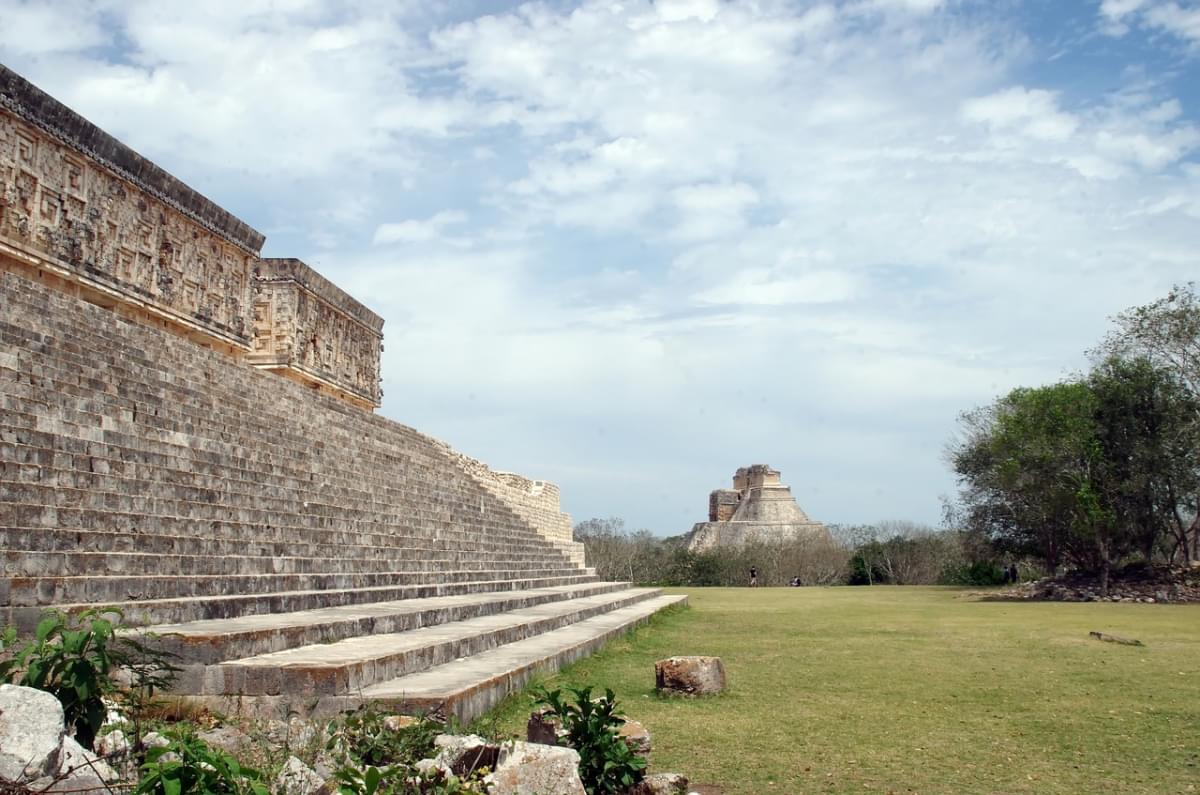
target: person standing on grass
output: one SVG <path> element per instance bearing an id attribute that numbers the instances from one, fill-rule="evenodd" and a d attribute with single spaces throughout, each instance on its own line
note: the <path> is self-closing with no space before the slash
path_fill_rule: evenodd
<path id="1" fill-rule="evenodd" d="M 755 587 L 758 585 L 757 574 L 757 567 L 751 566 L 749 574 L 750 574 L 749 587 Z"/>

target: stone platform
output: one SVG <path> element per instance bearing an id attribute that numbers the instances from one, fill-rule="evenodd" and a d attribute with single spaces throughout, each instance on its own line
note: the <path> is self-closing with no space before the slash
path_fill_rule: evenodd
<path id="1" fill-rule="evenodd" d="M 573 659 L 680 598 L 599 580 L 585 564 L 554 484 L 493 470 L 434 439 L 372 413 L 379 403 L 383 319 L 299 260 L 261 258 L 264 236 L 0 64 L 0 556 L 0 621 L 30 633 L 44 610 L 120 609 L 124 626 L 180 656 L 179 693 L 237 708 L 275 714 L 336 711 L 369 698 L 470 718 L 541 669 Z"/>

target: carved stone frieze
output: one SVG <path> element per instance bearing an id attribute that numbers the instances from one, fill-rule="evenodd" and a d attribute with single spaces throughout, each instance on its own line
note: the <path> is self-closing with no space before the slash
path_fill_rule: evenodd
<path id="1" fill-rule="evenodd" d="M 249 343 L 249 276 L 254 255 L 220 238 L 130 184 L 90 162 L 56 140 L 9 114 L 0 113 L 0 240 L 23 254 L 34 256 L 143 305 L 163 310 L 231 341 Z"/>

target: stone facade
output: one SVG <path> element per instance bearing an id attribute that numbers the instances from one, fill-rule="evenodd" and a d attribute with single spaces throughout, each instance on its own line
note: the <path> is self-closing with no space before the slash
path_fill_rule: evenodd
<path id="1" fill-rule="evenodd" d="M 45 270 L 87 289 L 96 303 L 122 302 L 242 350 L 249 349 L 252 331 L 249 315 L 251 270 L 264 237 L 0 65 L 0 251 L 18 263 Z"/>
<path id="2" fill-rule="evenodd" d="M 500 500 L 575 563 L 584 565 L 584 545 L 573 540 L 573 527 L 570 515 L 561 511 L 558 485 L 545 481 L 528 479 L 518 474 L 493 470 L 483 463 L 445 446 L 445 450 L 454 458 L 465 473 Z"/>
<path id="3" fill-rule="evenodd" d="M 718 546 L 739 544 L 749 540 L 775 540 L 800 537 L 829 537 L 828 531 L 823 524 L 811 520 L 798 506 L 788 486 L 782 484 L 780 472 L 762 464 L 737 469 L 733 477 L 733 489 L 717 489 L 710 493 L 708 521 L 697 523 L 689 534 L 688 548 L 693 551 L 704 551 Z"/>
<path id="4" fill-rule="evenodd" d="M 236 357 L 250 356 L 256 364 L 367 409 L 378 407 L 382 319 L 298 260 L 260 259 L 264 236 L 4 67 L 0 65 L 0 268 L 33 278 L 115 311 L 130 319 L 172 331 Z"/>
<path id="5" fill-rule="evenodd" d="M 256 368 L 269 371 L 368 411 L 379 406 L 383 319 L 296 258 L 260 258 L 264 236 L 0 64 L 0 270 L 113 311 L 126 320 L 165 330 Z M 517 521 L 525 523 L 581 567 L 583 546 L 572 541 L 570 517 L 560 510 L 556 485 L 493 470 L 437 441 L 428 439 Z"/>
<path id="6" fill-rule="evenodd" d="M 377 407 L 381 401 L 380 367 L 383 319 L 340 290 L 298 259 L 259 259 L 254 278 L 254 348 L 247 361 L 256 366 L 299 378 L 344 399 L 370 407 Z"/>

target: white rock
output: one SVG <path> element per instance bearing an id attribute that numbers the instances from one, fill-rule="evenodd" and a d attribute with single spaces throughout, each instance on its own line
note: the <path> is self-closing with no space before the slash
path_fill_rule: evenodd
<path id="1" fill-rule="evenodd" d="M 292 756 L 287 759 L 275 780 L 272 792 L 278 795 L 311 795 L 323 787 L 324 781 L 320 776 L 296 757 Z"/>
<path id="2" fill-rule="evenodd" d="M 108 757 L 115 756 L 126 753 L 129 749 L 129 741 L 123 731 L 117 729 L 96 738 L 94 742 L 94 746 L 98 755 L 104 757 Z"/>
<path id="3" fill-rule="evenodd" d="M 485 778 L 490 795 L 586 795 L 578 770 L 580 758 L 574 749 L 513 741 L 502 746 L 495 772 Z"/>
<path id="4" fill-rule="evenodd" d="M 484 766 L 494 768 L 500 749 L 483 738 L 476 735 L 443 735 L 435 737 L 434 743 L 438 751 L 433 759 L 439 767 L 456 775 L 465 775 L 478 768 Z"/>
<path id="5" fill-rule="evenodd" d="M 0 685 L 0 779 L 8 781 L 30 781 L 55 773 L 60 767 L 62 741 L 65 735 L 63 710 L 59 701 L 52 695 L 43 691 L 14 685 Z"/>
<path id="6" fill-rule="evenodd" d="M 142 738 L 142 744 L 145 749 L 170 746 L 170 740 L 160 733 L 152 731 L 145 734 Z"/>
<path id="7" fill-rule="evenodd" d="M 114 782 L 120 778 L 113 768 L 94 754 L 81 746 L 72 737 L 64 737 L 62 744 L 62 757 L 59 768 L 59 774 L 93 775 L 107 782 Z"/>

